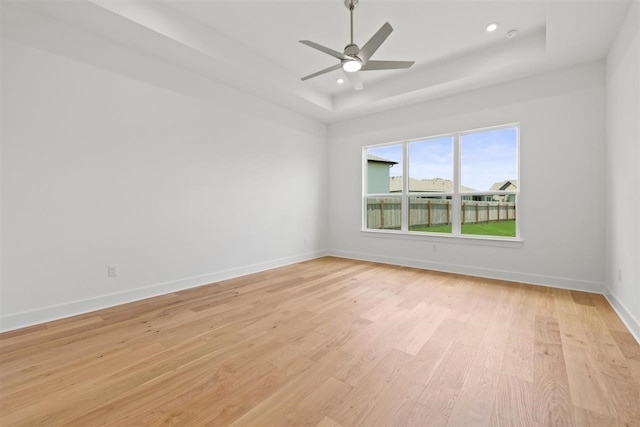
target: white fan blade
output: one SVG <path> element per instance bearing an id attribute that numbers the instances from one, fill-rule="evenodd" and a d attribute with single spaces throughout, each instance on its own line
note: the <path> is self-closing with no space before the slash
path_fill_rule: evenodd
<path id="1" fill-rule="evenodd" d="M 300 40 L 299 42 L 329 55 L 342 60 L 348 60 L 353 59 L 342 53 L 326 47 L 311 41 L 307 40 Z"/>
<path id="2" fill-rule="evenodd" d="M 384 61 L 374 60 L 366 62 L 362 67 L 360 71 L 377 70 L 385 70 L 402 69 L 406 69 L 410 67 L 414 64 L 414 61 Z"/>
<path id="3" fill-rule="evenodd" d="M 360 50 L 358 53 L 358 55 L 365 64 L 373 54 L 377 51 L 380 46 L 387 38 L 391 33 L 393 29 L 387 21 L 367 42 Z"/>
<path id="4" fill-rule="evenodd" d="M 358 72 L 344 72 L 345 75 L 347 79 L 355 90 L 362 90 L 363 88 L 363 84 L 360 76 Z"/>
<path id="5" fill-rule="evenodd" d="M 304 77 L 301 79 L 302 81 L 310 79 L 318 76 L 338 69 L 342 67 L 340 63 L 322 70 L 312 74 Z"/>

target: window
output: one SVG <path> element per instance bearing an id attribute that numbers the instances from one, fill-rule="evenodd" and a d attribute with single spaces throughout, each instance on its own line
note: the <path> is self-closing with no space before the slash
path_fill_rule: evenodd
<path id="1" fill-rule="evenodd" d="M 364 148 L 364 166 L 363 229 L 368 230 L 392 230 L 397 233 L 424 234 L 434 233 L 438 235 L 487 237 L 494 238 L 517 238 L 516 208 L 519 191 L 518 170 L 519 127 L 512 125 L 487 129 L 456 133 Z"/>

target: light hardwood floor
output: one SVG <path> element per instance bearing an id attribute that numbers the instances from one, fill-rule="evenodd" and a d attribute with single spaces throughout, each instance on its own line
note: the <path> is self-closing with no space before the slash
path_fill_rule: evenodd
<path id="1" fill-rule="evenodd" d="M 601 295 L 585 293 L 327 257 L 0 335 L 0 425 L 145 426 L 150 425 L 335 426 L 640 426 L 640 347 Z"/>

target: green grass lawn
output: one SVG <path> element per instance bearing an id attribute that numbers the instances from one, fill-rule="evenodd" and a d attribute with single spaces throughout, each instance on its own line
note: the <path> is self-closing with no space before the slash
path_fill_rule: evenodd
<path id="1" fill-rule="evenodd" d="M 516 233 L 516 227 L 515 220 L 510 220 L 504 221 L 486 223 L 470 224 L 462 224 L 462 234 L 473 235 L 482 235 L 508 237 L 515 237 Z M 423 226 L 414 226 L 410 228 L 410 231 L 417 231 L 439 233 L 451 233 L 451 225 L 440 225 L 431 227 Z"/>

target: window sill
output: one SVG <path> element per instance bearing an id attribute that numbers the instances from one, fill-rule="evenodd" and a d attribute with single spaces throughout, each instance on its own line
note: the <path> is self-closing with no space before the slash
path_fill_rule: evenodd
<path id="1" fill-rule="evenodd" d="M 487 236 L 473 235 L 456 236 L 438 233 L 411 233 L 393 230 L 361 230 L 361 235 L 367 237 L 393 239 L 415 240 L 419 240 L 431 242 L 446 243 L 458 243 L 468 245 L 474 245 L 500 247 L 520 248 L 524 242 L 521 238 L 507 238 Z"/>

